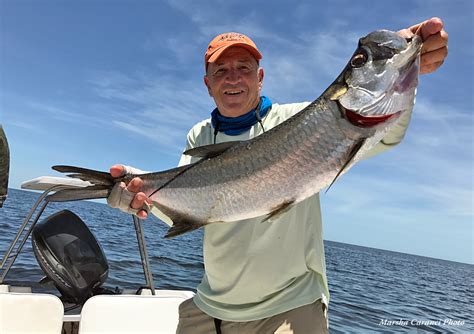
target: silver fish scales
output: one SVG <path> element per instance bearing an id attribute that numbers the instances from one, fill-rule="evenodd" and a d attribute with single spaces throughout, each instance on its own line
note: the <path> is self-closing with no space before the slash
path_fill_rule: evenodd
<path id="1" fill-rule="evenodd" d="M 373 148 L 396 123 L 397 119 L 413 107 L 418 79 L 419 56 L 422 43 L 418 36 L 406 40 L 393 32 L 380 30 L 361 38 L 354 54 L 340 75 L 319 98 L 297 114 L 270 130 L 257 137 L 245 142 L 229 142 L 190 149 L 185 154 L 202 158 L 198 162 L 166 171 L 138 175 L 145 182 L 142 191 L 150 197 L 156 207 L 174 222 L 166 236 L 175 236 L 207 224 L 235 221 L 262 216 L 262 221 L 279 215 L 293 205 L 313 195 L 329 185 Z M 106 197 L 115 183 L 123 181 L 127 182 L 137 175 L 129 175 L 114 180 L 109 174 L 71 166 L 53 166 L 56 171 L 74 173 L 70 176 L 93 182 L 94 186 L 88 188 L 59 191 L 49 197 L 49 201 L 57 201 Z"/>

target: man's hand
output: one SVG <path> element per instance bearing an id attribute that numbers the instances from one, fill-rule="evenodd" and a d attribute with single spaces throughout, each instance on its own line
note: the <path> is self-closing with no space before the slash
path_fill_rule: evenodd
<path id="1" fill-rule="evenodd" d="M 448 34 L 443 28 L 443 23 L 441 19 L 436 17 L 432 18 L 412 26 L 409 28 L 401 30 L 398 33 L 404 37 L 409 37 L 415 34 L 419 35 L 422 39 L 423 43 L 421 53 L 420 70 L 420 74 L 424 74 L 433 72 L 439 68 L 443 63 L 448 54 L 448 50 L 447 46 L 448 42 Z"/>
<path id="2" fill-rule="evenodd" d="M 144 193 L 139 191 L 143 185 L 143 180 L 138 177 L 136 177 L 127 184 L 123 182 L 116 184 L 111 194 L 107 200 L 110 205 L 126 212 L 133 213 L 140 218 L 144 219 L 148 217 L 147 208 L 151 205 L 151 201 Z M 110 173 L 114 178 L 122 176 L 128 173 L 135 173 L 128 170 L 132 168 L 122 165 L 115 165 L 110 168 Z"/>

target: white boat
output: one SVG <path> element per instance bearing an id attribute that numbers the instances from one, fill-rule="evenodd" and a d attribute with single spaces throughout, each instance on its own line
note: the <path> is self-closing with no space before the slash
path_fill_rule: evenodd
<path id="1" fill-rule="evenodd" d="M 46 197 L 49 193 L 62 189 L 89 186 L 89 182 L 69 178 L 51 177 L 42 177 L 22 183 L 22 189 L 44 191 L 28 214 L 19 228 L 17 234 L 4 255 L 0 267 L 0 334 L 21 333 L 81 334 L 118 333 L 175 333 L 178 322 L 178 306 L 185 300 L 194 297 L 193 291 L 175 290 L 155 290 L 150 268 L 145 241 L 139 219 L 133 216 L 146 286 L 136 290 L 109 289 L 102 286 L 107 277 L 108 271 L 107 261 L 97 241 L 80 218 L 70 211 L 64 210 L 53 214 L 37 224 L 48 203 Z M 5 279 L 26 242 L 31 237 L 36 258 L 46 277 L 54 283 L 60 294 L 37 293 L 30 287 L 19 287 L 6 284 Z"/>

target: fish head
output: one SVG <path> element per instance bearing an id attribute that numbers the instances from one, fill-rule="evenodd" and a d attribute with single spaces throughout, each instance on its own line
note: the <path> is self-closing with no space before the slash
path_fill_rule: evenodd
<path id="1" fill-rule="evenodd" d="M 346 119 L 357 126 L 368 127 L 398 118 L 404 112 L 411 109 L 414 104 L 419 71 L 421 44 L 421 38 L 416 35 L 409 38 L 405 38 L 394 32 L 386 30 L 378 30 L 371 33 L 359 40 L 358 47 L 338 80 L 338 84 L 344 88 L 336 98 Z"/>

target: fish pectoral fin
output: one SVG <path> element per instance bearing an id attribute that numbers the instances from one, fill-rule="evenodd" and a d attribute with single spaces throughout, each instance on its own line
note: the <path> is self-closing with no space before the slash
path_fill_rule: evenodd
<path id="1" fill-rule="evenodd" d="M 216 144 L 207 145 L 201 146 L 187 150 L 183 154 L 195 157 L 206 158 L 211 158 L 217 156 L 221 154 L 231 147 L 242 142 L 243 141 L 230 141 L 232 142 L 227 142 Z"/>
<path id="2" fill-rule="evenodd" d="M 271 219 L 275 219 L 279 217 L 289 210 L 291 207 L 295 202 L 295 200 L 290 200 L 282 203 L 275 207 L 262 221 L 263 222 L 265 222 Z"/>
<path id="3" fill-rule="evenodd" d="M 350 164 L 353 160 L 356 155 L 362 147 L 366 141 L 366 137 L 358 141 L 352 146 L 348 152 L 346 161 L 337 174 L 331 183 L 326 190 L 325 193 L 328 191 L 338 178 L 346 169 Z"/>

